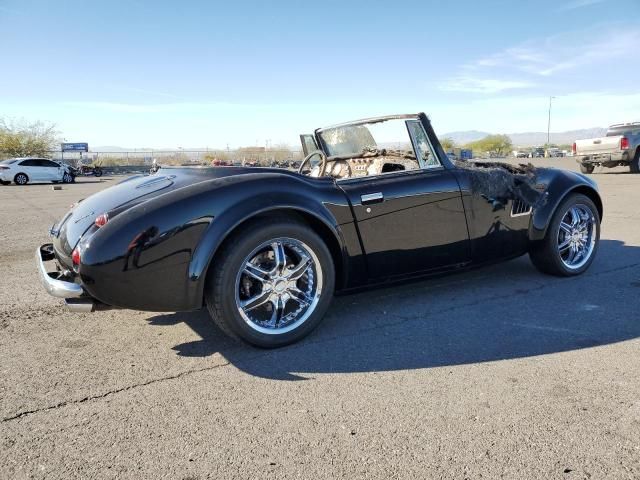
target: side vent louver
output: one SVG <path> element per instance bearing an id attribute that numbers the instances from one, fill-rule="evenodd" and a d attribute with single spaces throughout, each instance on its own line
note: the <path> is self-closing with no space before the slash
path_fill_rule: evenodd
<path id="1" fill-rule="evenodd" d="M 532 210 L 532 207 L 528 205 L 521 200 L 515 199 L 512 204 L 511 215 L 513 217 L 519 216 L 526 215 L 530 214 Z"/>

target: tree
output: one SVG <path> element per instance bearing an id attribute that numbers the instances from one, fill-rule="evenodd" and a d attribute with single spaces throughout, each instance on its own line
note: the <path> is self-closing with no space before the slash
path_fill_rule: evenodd
<path id="1" fill-rule="evenodd" d="M 476 152 L 486 153 L 497 156 L 506 156 L 513 150 L 513 145 L 510 139 L 507 135 L 489 135 L 484 138 L 466 145 L 466 148 L 470 148 Z"/>
<path id="2" fill-rule="evenodd" d="M 442 146 L 445 152 L 451 152 L 456 146 L 454 140 L 448 137 L 447 137 L 440 139 L 441 146 Z"/>
<path id="3" fill-rule="evenodd" d="M 49 156 L 51 151 L 57 150 L 58 138 L 58 132 L 53 124 L 40 121 L 31 123 L 12 121 L 8 121 L 5 119 L 0 119 L 0 158 L 5 158 L 29 156 Z"/>

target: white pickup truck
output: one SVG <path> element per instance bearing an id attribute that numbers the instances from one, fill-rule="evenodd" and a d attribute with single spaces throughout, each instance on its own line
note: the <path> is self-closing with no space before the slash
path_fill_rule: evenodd
<path id="1" fill-rule="evenodd" d="M 582 173 L 592 173 L 596 166 L 610 167 L 621 166 L 629 166 L 631 173 L 640 173 L 640 122 L 616 124 L 610 126 L 605 137 L 579 140 L 573 143 L 573 154 L 579 164 Z"/>

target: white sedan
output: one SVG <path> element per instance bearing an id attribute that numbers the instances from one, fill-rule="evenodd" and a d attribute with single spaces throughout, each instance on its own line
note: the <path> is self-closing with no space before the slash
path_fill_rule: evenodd
<path id="1" fill-rule="evenodd" d="M 58 182 L 71 183 L 73 180 L 73 176 L 68 168 L 64 165 L 48 159 L 28 157 L 30 158 L 17 158 L 5 160 L 0 163 L 0 183 L 7 185 L 14 181 L 18 185 L 26 185 L 27 183 L 44 182 Z"/>

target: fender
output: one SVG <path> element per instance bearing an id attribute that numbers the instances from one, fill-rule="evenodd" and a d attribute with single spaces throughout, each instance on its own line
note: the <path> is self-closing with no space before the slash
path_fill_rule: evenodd
<path id="1" fill-rule="evenodd" d="M 213 219 L 199 241 L 192 256 L 188 272 L 187 303 L 193 308 L 201 308 L 207 272 L 216 253 L 223 242 L 233 230 L 243 223 L 258 215 L 278 210 L 293 210 L 311 216 L 323 224 L 333 235 L 340 249 L 343 265 L 347 264 L 349 253 L 340 225 L 353 222 L 350 208 L 345 195 L 330 181 L 313 181 L 313 186 L 308 181 L 287 175 L 278 175 L 279 178 L 266 178 L 262 175 L 258 178 L 243 182 L 234 186 L 230 185 L 222 191 L 216 190 L 210 193 L 212 203 L 222 198 L 234 200 L 217 209 Z"/>
<path id="2" fill-rule="evenodd" d="M 541 206 L 534 209 L 534 213 L 531 219 L 528 235 L 531 242 L 540 241 L 544 239 L 549 225 L 558 207 L 570 193 L 575 192 L 583 193 L 592 199 L 599 211 L 601 220 L 603 215 L 603 210 L 602 201 L 599 195 L 596 182 L 589 178 L 576 172 L 552 169 L 539 169 L 539 181 L 543 184 L 547 184 L 545 191 L 545 196 L 546 202 Z"/>

